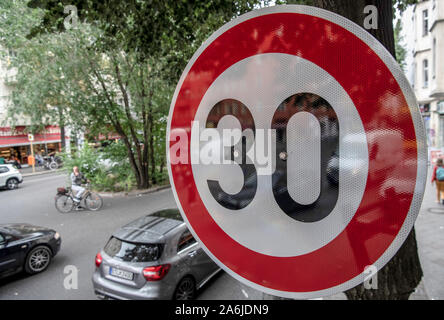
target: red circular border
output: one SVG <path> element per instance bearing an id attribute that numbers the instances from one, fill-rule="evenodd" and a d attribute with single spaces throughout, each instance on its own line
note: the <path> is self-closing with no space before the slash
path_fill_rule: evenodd
<path id="1" fill-rule="evenodd" d="M 191 163 L 170 165 L 177 196 L 189 222 L 199 238 L 218 260 L 238 275 L 254 283 L 275 290 L 293 292 L 309 292 L 323 290 L 342 284 L 363 272 L 365 266 L 372 264 L 383 254 L 396 237 L 409 211 L 415 187 L 417 170 L 417 148 L 415 132 L 408 104 L 397 82 L 386 65 L 371 48 L 356 36 L 342 27 L 325 19 L 298 13 L 273 13 L 249 19 L 232 27 L 209 44 L 192 65 L 181 86 L 172 112 L 170 133 L 179 128 L 191 131 L 191 125 L 200 102 L 208 88 L 219 75 L 232 65 L 245 58 L 261 53 L 282 53 L 296 55 L 312 62 L 325 70 L 337 80 L 349 95 L 355 105 L 362 120 L 367 135 L 369 156 L 369 171 L 364 195 L 356 214 L 341 234 L 322 248 L 304 255 L 292 257 L 276 257 L 255 252 L 234 241 L 216 224 L 202 202 L 194 181 Z M 377 165 L 374 160 L 377 155 L 378 143 L 369 137 L 369 132 L 374 130 L 387 132 L 396 131 L 402 134 L 403 144 L 392 147 L 393 153 L 402 152 L 403 161 L 398 164 L 396 172 L 402 172 L 402 177 L 395 177 L 393 167 Z M 408 190 L 397 192 L 393 182 L 398 178 L 408 183 Z M 169 139 L 171 147 L 175 143 Z"/>

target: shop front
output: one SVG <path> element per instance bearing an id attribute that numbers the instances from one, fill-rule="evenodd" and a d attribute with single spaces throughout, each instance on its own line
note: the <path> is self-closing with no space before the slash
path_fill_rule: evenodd
<path id="1" fill-rule="evenodd" d="M 31 154 L 31 143 L 28 139 L 28 135 L 26 131 L 26 127 L 22 127 L 17 127 L 13 130 L 10 128 L 0 128 L 0 158 L 3 158 L 7 161 L 15 159 L 22 164 L 28 164 L 28 158 Z M 34 134 L 34 140 L 32 144 L 34 154 L 40 153 L 43 156 L 59 152 L 61 151 L 61 139 L 59 126 L 47 126 L 43 132 L 41 133 Z M 66 137 L 67 142 L 69 138 L 70 137 Z"/>

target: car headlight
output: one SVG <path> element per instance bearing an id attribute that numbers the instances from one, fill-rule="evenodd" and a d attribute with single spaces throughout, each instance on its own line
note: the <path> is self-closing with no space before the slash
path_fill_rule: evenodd
<path id="1" fill-rule="evenodd" d="M 57 231 L 54 235 L 54 239 L 58 240 L 60 237 L 60 235 Z"/>

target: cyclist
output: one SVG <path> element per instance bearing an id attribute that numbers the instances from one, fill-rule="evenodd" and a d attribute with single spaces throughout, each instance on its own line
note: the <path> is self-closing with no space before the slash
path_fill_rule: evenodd
<path id="1" fill-rule="evenodd" d="M 83 186 L 82 188 L 82 183 L 84 183 L 88 182 L 88 181 L 84 175 L 80 172 L 78 167 L 74 165 L 73 170 L 73 171 L 70 176 L 72 184 L 72 189 L 74 196 L 74 201 L 76 205 L 76 210 L 81 210 L 82 208 L 80 205 L 81 200 L 83 195 L 86 190 Z"/>

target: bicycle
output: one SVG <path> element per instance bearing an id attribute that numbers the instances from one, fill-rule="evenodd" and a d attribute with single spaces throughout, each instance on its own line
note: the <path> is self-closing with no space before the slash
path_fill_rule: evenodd
<path id="1" fill-rule="evenodd" d="M 61 213 L 67 213 L 73 210 L 76 204 L 74 200 L 74 195 L 71 187 L 63 188 L 65 187 L 57 188 L 57 194 L 55 198 L 55 206 L 57 210 Z M 90 191 L 87 186 L 87 190 L 83 194 L 80 203 L 83 201 L 87 209 L 92 211 L 96 211 L 100 210 L 103 205 L 103 199 L 97 193 Z"/>
<path id="2" fill-rule="evenodd" d="M 63 163 L 60 157 L 56 156 L 51 156 L 49 157 L 44 157 L 41 166 L 43 166 L 45 169 L 53 171 L 56 170 L 61 167 Z"/>

